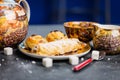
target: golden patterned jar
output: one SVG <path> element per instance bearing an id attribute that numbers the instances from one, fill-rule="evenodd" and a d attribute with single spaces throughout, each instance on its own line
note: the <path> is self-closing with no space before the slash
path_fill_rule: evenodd
<path id="1" fill-rule="evenodd" d="M 8 46 L 11 47 L 16 47 L 18 43 L 19 44 L 24 39 L 27 33 L 28 29 L 28 23 L 30 15 L 30 11 L 28 3 L 27 4 L 26 0 L 0 0 L 0 49 L 1 49 Z M 22 7 L 20 4 L 21 2 L 23 5 Z"/>
<path id="2" fill-rule="evenodd" d="M 93 44 L 95 49 L 100 50 L 106 51 L 107 54 L 116 54 L 120 53 L 120 26 L 114 25 L 99 25 L 99 27 L 95 34 L 94 38 L 93 39 Z"/>

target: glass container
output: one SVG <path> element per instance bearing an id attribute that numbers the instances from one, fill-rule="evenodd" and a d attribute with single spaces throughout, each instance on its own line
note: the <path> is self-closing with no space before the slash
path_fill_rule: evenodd
<path id="1" fill-rule="evenodd" d="M 95 33 L 95 35 L 93 39 L 93 44 L 95 49 L 104 51 L 108 54 L 116 54 L 120 53 L 120 26 L 114 25 L 99 25 L 99 27 Z"/>
<path id="2" fill-rule="evenodd" d="M 11 47 L 16 48 L 16 47 L 19 43 L 23 41 L 27 33 L 28 29 L 28 24 L 30 16 L 30 9 L 28 4 L 26 0 L 0 0 L 0 49 L 3 49 L 5 47 Z M 22 6 L 20 5 L 21 3 L 22 5 Z"/>

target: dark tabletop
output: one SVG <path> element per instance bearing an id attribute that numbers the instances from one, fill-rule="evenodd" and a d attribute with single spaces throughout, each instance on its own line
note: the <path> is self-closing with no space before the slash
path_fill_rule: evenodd
<path id="1" fill-rule="evenodd" d="M 1 50 L 0 57 L 0 80 L 120 80 L 120 55 L 107 55 L 103 60 L 99 61 L 94 61 L 86 67 L 80 71 L 78 72 L 73 72 L 72 69 L 73 66 L 69 64 L 69 62 L 68 60 L 58 61 L 54 61 L 53 65 L 54 66 L 50 68 L 46 68 L 42 66 L 42 60 L 40 59 L 32 58 L 27 56 L 23 54 L 18 50 L 14 50 L 14 54 L 10 56 L 5 56 Z M 55 30 L 60 30 L 64 32 L 65 32 L 64 27 L 61 25 L 43 25 L 39 26 L 40 25 L 36 26 L 30 26 L 29 28 L 29 32 L 27 36 L 28 36 L 34 33 L 39 34 L 43 36 L 44 36 L 50 32 L 48 31 Z M 88 54 L 82 57 L 82 58 L 87 59 L 89 58 L 91 53 L 88 53 Z M 82 62 L 80 57 L 80 62 Z"/>

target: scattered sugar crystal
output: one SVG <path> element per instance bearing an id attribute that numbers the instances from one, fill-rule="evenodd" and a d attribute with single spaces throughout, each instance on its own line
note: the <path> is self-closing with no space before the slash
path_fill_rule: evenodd
<path id="1" fill-rule="evenodd" d="M 19 59 L 20 58 L 16 58 L 17 62 Z"/>
<path id="2" fill-rule="evenodd" d="M 108 58 L 108 62 L 109 61 L 112 59 Z"/>
<path id="3" fill-rule="evenodd" d="M 34 61 L 32 61 L 32 64 L 36 64 L 36 62 Z"/>
<path id="4" fill-rule="evenodd" d="M 21 62 L 22 65 L 25 63 Z"/>
<path id="5" fill-rule="evenodd" d="M 2 59 L 2 61 L 5 61 L 5 59 Z"/>
<path id="6" fill-rule="evenodd" d="M 84 61 L 84 58 L 82 56 L 81 61 Z"/>
<path id="7" fill-rule="evenodd" d="M 31 70 L 27 71 L 31 74 L 32 74 L 32 71 Z"/>

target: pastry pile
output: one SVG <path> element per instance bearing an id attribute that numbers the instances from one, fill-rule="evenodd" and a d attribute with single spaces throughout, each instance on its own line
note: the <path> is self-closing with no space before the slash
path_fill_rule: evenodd
<path id="1" fill-rule="evenodd" d="M 45 38 L 40 35 L 32 35 L 28 37 L 25 41 L 24 46 L 25 44 L 26 49 L 30 50 L 32 53 L 38 54 L 44 56 L 57 56 L 67 54 L 71 54 L 69 53 L 75 52 L 82 49 L 86 46 L 86 43 L 84 43 L 75 38 L 67 38 L 67 36 L 63 33 L 61 31 L 55 30 L 56 31 L 52 31 L 45 37 L 47 38 Z"/>

